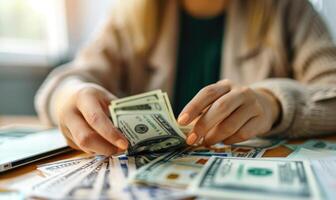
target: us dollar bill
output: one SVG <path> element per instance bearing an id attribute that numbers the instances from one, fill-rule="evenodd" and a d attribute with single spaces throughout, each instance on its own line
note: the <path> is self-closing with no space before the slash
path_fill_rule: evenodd
<path id="1" fill-rule="evenodd" d="M 169 117 L 170 121 L 174 123 L 176 122 L 170 103 L 167 93 L 162 93 L 161 90 L 157 90 L 145 93 L 124 98 L 112 101 L 110 106 L 113 121 L 115 121 L 115 116 L 113 113 L 125 111 L 125 112 L 130 111 L 135 112 L 156 111 L 160 111 L 167 115 Z"/>
<path id="2" fill-rule="evenodd" d="M 45 198 L 61 199 L 66 197 L 72 190 L 74 188 L 79 185 L 81 180 L 82 180 L 93 170 L 105 160 L 101 157 L 97 157 L 92 159 L 73 169 L 67 172 L 55 175 L 48 178 L 32 186 L 30 193 L 30 196 L 35 196 Z"/>
<path id="3" fill-rule="evenodd" d="M 263 156 L 263 155 L 266 151 L 267 150 L 262 148 L 246 147 L 232 147 L 232 156 L 234 157 L 251 158 L 259 158 Z"/>
<path id="4" fill-rule="evenodd" d="M 162 91 L 160 90 L 155 90 L 153 91 L 152 91 L 140 94 L 127 97 L 115 100 L 111 102 L 111 105 L 114 107 L 119 107 L 127 105 L 132 105 L 139 104 L 156 101 L 160 100 L 162 95 Z"/>
<path id="5" fill-rule="evenodd" d="M 308 140 L 308 141 L 301 145 L 299 146 L 301 147 L 312 150 L 319 151 L 325 151 L 323 150 L 332 151 L 336 151 L 336 144 L 335 142 L 331 142 L 322 140 Z"/>
<path id="6" fill-rule="evenodd" d="M 117 107 L 113 107 L 113 112 L 116 113 L 116 112 L 121 113 L 124 111 L 124 113 L 133 112 L 151 111 L 162 111 L 164 110 L 163 106 L 160 102 L 156 101 L 152 102 L 148 102 L 139 104 L 131 105 L 121 106 Z"/>
<path id="7" fill-rule="evenodd" d="M 166 153 L 149 153 L 147 154 L 143 154 L 131 156 L 128 157 L 129 162 L 135 163 L 134 164 L 135 168 L 137 169 L 141 167 L 162 156 L 168 154 Z"/>
<path id="8" fill-rule="evenodd" d="M 104 173 L 101 177 L 100 181 L 98 181 L 99 185 L 100 185 L 98 191 L 97 197 L 99 197 L 99 199 L 135 199 L 127 189 L 127 180 L 123 171 L 122 167 L 119 161 L 121 160 L 117 157 L 110 157 L 109 160 L 108 164 L 105 169 Z"/>
<path id="9" fill-rule="evenodd" d="M 260 199 L 268 199 L 272 196 L 272 199 L 319 199 L 320 197 L 319 187 L 310 166 L 309 162 L 300 160 L 270 159 L 227 158 L 212 157 L 196 178 L 192 182 L 188 189 L 193 194 L 209 198 Z"/>
<path id="10" fill-rule="evenodd" d="M 212 145 L 214 146 L 210 146 L 204 147 L 206 146 L 200 146 L 187 148 L 189 157 L 190 156 L 216 156 L 231 157 L 232 155 L 231 146 L 225 145 Z M 143 166 L 160 157 L 164 157 L 170 153 L 150 153 L 148 154 L 143 154 L 139 155 L 131 156 L 128 157 L 129 162 L 133 162 L 136 168 L 137 169 Z M 253 152 L 248 154 L 249 155 L 255 155 L 253 150 L 252 149 Z"/>
<path id="11" fill-rule="evenodd" d="M 316 176 L 320 183 L 322 187 L 321 186 L 323 197 L 323 199 L 330 200 L 335 199 L 336 195 L 335 184 L 336 186 L 336 173 L 334 169 L 336 168 L 336 159 L 335 157 L 331 157 L 327 159 L 325 159 L 311 160 L 312 169 L 317 176 Z"/>
<path id="12" fill-rule="evenodd" d="M 308 149 L 301 147 L 297 147 L 292 153 L 287 156 L 287 158 L 296 159 L 311 159 L 311 160 L 315 159 L 319 159 L 332 157 L 336 155 L 335 151 L 326 150 L 320 151 L 316 151 Z"/>
<path id="13" fill-rule="evenodd" d="M 183 151 L 175 151 L 160 157 L 146 165 L 142 167 L 130 178 L 133 183 L 139 183 L 148 185 L 153 186 L 157 186 L 177 188 L 181 189 L 186 188 L 193 178 L 200 172 L 202 168 L 208 160 L 212 155 L 208 152 L 205 153 L 192 151 L 188 148 Z M 230 154 L 221 153 L 221 157 L 228 157 Z"/>
<path id="14" fill-rule="evenodd" d="M 165 152 L 168 150 L 173 150 L 187 145 L 185 142 L 186 137 L 182 131 L 179 128 L 174 117 L 168 98 L 167 94 L 163 93 L 159 90 L 112 101 L 109 108 L 114 125 L 119 128 L 126 138 L 128 139 L 129 143 L 128 155 L 132 155 L 156 152 Z"/>
<path id="15" fill-rule="evenodd" d="M 336 143 L 334 142 L 327 141 L 323 140 L 318 140 L 312 139 L 314 140 L 309 140 L 305 142 L 302 144 L 286 144 L 285 146 L 294 151 L 287 157 L 294 158 L 321 158 L 330 156 L 334 156 L 336 151 Z"/>
<path id="16" fill-rule="evenodd" d="M 80 158 L 70 159 L 54 162 L 41 165 L 39 165 L 37 166 L 37 170 L 41 172 L 42 174 L 46 176 L 50 176 L 66 172 L 67 171 L 72 169 L 77 166 L 81 165 L 81 163 L 83 163 L 93 159 L 93 157 L 86 157 L 84 158 Z"/>
<path id="17" fill-rule="evenodd" d="M 97 183 L 99 179 L 99 175 L 101 174 L 105 167 L 106 163 L 101 163 L 92 170 L 91 169 L 90 173 L 86 174 L 79 184 L 75 185 L 66 195 L 66 199 L 93 199 L 97 197 Z"/>
<path id="18" fill-rule="evenodd" d="M 145 199 L 151 200 L 160 199 L 186 199 L 190 198 L 190 195 L 185 193 L 183 190 L 179 190 L 170 188 L 162 188 L 155 186 L 132 185 L 128 184 L 124 184 L 124 185 L 120 190 L 121 192 L 116 193 L 122 193 L 123 200 L 124 199 L 140 200 Z M 134 163 L 131 158 L 135 157 L 119 156 L 117 158 L 113 158 L 114 162 L 117 165 L 111 166 L 115 169 L 111 171 L 111 175 L 112 175 L 110 180 L 114 180 L 122 174 L 123 176 L 123 180 L 119 181 L 119 184 L 125 180 L 135 172 L 135 168 Z M 125 174 L 124 171 L 129 171 Z M 122 195 L 116 194 L 120 197 Z M 124 173 L 119 173 L 122 171 Z"/>
<path id="19" fill-rule="evenodd" d="M 132 185 L 128 184 L 128 177 L 133 174 L 131 171 L 136 171 L 134 164 L 129 157 L 123 155 L 118 156 L 109 158 L 108 166 L 105 167 L 105 170 L 101 170 L 101 176 L 97 180 L 94 187 L 97 188 L 96 192 L 91 193 L 91 197 L 100 199 L 122 199 L 139 200 L 146 199 L 150 200 L 159 199 L 185 199 L 190 198 L 190 195 L 181 190 L 174 189 L 168 188 L 162 188 L 155 186 L 150 186 Z"/>

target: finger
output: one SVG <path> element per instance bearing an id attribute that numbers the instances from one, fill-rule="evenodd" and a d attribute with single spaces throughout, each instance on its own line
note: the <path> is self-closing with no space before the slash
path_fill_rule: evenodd
<path id="1" fill-rule="evenodd" d="M 68 128 L 64 125 L 63 121 L 60 121 L 59 128 L 59 129 L 63 134 L 64 138 L 65 138 L 68 145 L 69 146 L 74 149 L 78 150 L 82 150 L 73 142 L 73 137 L 72 137 L 70 132 Z"/>
<path id="2" fill-rule="evenodd" d="M 220 98 L 212 104 L 207 112 L 202 115 L 202 116 L 197 122 L 194 127 L 194 131 L 199 137 L 201 136 L 205 136 L 206 133 L 222 121 L 229 116 L 239 107 L 244 103 L 244 100 L 240 94 L 238 90 L 233 90 L 226 94 Z"/>
<path id="3" fill-rule="evenodd" d="M 234 134 L 248 122 L 249 120 L 257 115 L 253 106 L 247 105 L 243 105 L 236 110 L 227 118 L 208 132 L 208 133 L 205 137 L 204 141 L 205 145 L 212 145 L 224 140 Z"/>
<path id="4" fill-rule="evenodd" d="M 69 146 L 74 149 L 79 150 L 81 150 L 85 152 L 86 153 L 90 154 L 94 154 L 95 153 L 85 148 L 81 148 L 74 142 L 74 138 L 72 136 L 70 131 L 62 121 L 59 126 L 59 127 L 65 138 L 68 145 Z M 71 116 L 70 112 L 68 112 L 68 116 Z"/>
<path id="5" fill-rule="evenodd" d="M 68 146 L 72 148 L 72 149 L 81 150 L 73 141 L 73 140 L 67 137 L 65 137 L 66 141 Z"/>
<path id="6" fill-rule="evenodd" d="M 64 137 L 68 139 L 73 140 L 73 137 L 72 137 L 70 132 L 68 128 L 66 127 L 64 123 L 60 123 L 59 125 L 59 129 L 63 134 Z"/>
<path id="7" fill-rule="evenodd" d="M 242 142 L 254 137 L 259 133 L 261 132 L 259 126 L 260 125 L 260 121 L 258 117 L 253 117 L 255 118 L 250 119 L 241 129 L 237 131 L 237 133 L 229 137 L 223 141 L 225 145 L 226 144 L 232 144 Z"/>
<path id="8" fill-rule="evenodd" d="M 66 124 L 70 131 L 75 143 L 82 149 L 85 151 L 90 153 L 94 152 L 99 154 L 108 155 L 106 156 L 111 155 L 117 152 L 118 150 L 117 148 L 107 141 L 92 129 L 86 122 L 79 114 L 69 114 L 71 118 L 71 124 L 70 122 Z"/>
<path id="9" fill-rule="evenodd" d="M 195 97 L 186 105 L 180 114 L 178 118 L 178 123 L 181 125 L 187 125 L 203 112 L 203 110 L 204 110 L 216 100 L 223 95 L 230 91 L 231 87 L 231 83 L 227 80 L 224 80 L 219 82 L 205 87 L 197 93 Z"/>
<path id="10" fill-rule="evenodd" d="M 116 99 L 116 97 L 111 94 L 107 92 L 107 95 L 101 95 L 102 97 L 98 100 L 100 100 L 99 102 L 101 105 L 102 109 L 106 115 L 106 116 L 110 116 L 109 107 L 110 104 L 113 99 Z"/>
<path id="11" fill-rule="evenodd" d="M 100 104 L 96 99 L 96 98 L 90 95 L 86 95 L 85 100 L 84 99 L 79 101 L 78 104 L 78 108 L 82 114 L 85 119 L 96 132 L 112 144 L 116 146 L 121 149 L 126 150 L 128 146 L 128 142 L 120 132 L 117 128 L 114 127 L 111 121 L 105 113 L 102 108 Z"/>

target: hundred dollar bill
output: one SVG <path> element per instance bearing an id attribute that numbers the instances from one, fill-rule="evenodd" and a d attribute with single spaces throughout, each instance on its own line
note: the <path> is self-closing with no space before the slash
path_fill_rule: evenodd
<path id="1" fill-rule="evenodd" d="M 172 122 L 176 122 L 174 115 L 173 110 L 171 106 L 171 104 L 167 93 L 163 93 L 162 96 L 163 96 L 163 100 L 166 106 L 166 108 L 170 117 L 170 118 Z"/>
<path id="2" fill-rule="evenodd" d="M 168 94 L 167 93 L 163 93 L 163 98 L 168 111 L 169 116 L 172 122 L 175 123 L 176 123 L 176 120 L 172 109 L 171 104 L 169 100 Z M 185 134 L 189 133 L 192 130 L 193 126 L 192 124 L 188 125 L 184 125 L 186 126 L 178 125 L 177 125 L 181 131 Z"/>
<path id="3" fill-rule="evenodd" d="M 252 158 L 257 158 L 262 157 L 266 150 L 266 149 L 259 148 L 245 147 L 232 147 L 232 156 L 235 157 Z"/>
<path id="4" fill-rule="evenodd" d="M 116 162 L 119 159 L 115 157 L 110 157 L 103 170 L 101 174 L 101 175 L 97 181 L 96 187 L 97 189 L 95 195 L 97 199 L 129 199 L 128 194 L 122 191 L 122 189 L 126 184 L 126 180 L 121 169 Z"/>
<path id="5" fill-rule="evenodd" d="M 188 149 L 181 152 L 180 151 L 172 152 L 165 156 L 160 157 L 141 168 L 131 177 L 131 181 L 135 183 L 142 183 L 142 184 L 159 186 L 177 188 L 186 188 L 192 179 L 199 173 L 203 166 L 208 160 L 211 156 L 211 154 L 199 154 L 191 152 Z M 229 155 L 223 154 L 220 156 L 226 157 Z"/>
<path id="6" fill-rule="evenodd" d="M 114 107 L 117 107 L 127 105 L 132 105 L 145 103 L 155 101 L 159 101 L 162 95 L 162 91 L 160 90 L 156 90 L 152 91 L 132 96 L 119 99 L 112 101 L 111 105 Z"/>
<path id="7" fill-rule="evenodd" d="M 46 179 L 34 185 L 33 186 L 30 193 L 31 196 L 35 196 L 45 198 L 61 199 L 67 196 L 72 189 L 77 185 L 94 169 L 104 161 L 104 158 L 98 157 L 91 160 L 82 164 L 82 165 L 67 172 L 56 175 Z"/>
<path id="8" fill-rule="evenodd" d="M 336 143 L 322 140 L 309 140 L 302 144 L 286 144 L 285 146 L 290 149 L 293 150 L 289 157 L 303 157 L 307 158 L 312 157 L 308 155 L 310 154 L 305 154 L 309 151 L 315 151 L 314 155 L 318 156 L 319 153 L 323 153 L 320 155 L 330 155 L 332 156 L 336 154 Z"/>
<path id="9" fill-rule="evenodd" d="M 167 93 L 162 93 L 161 90 L 156 90 L 151 92 L 150 92 L 120 99 L 112 101 L 110 108 L 111 108 L 112 118 L 114 122 L 115 120 L 115 114 L 113 114 L 117 112 L 120 113 L 124 113 L 128 111 L 130 111 L 133 113 L 137 112 L 156 111 L 162 112 L 167 115 L 172 123 L 176 122 L 170 103 Z"/>
<path id="10" fill-rule="evenodd" d="M 322 186 L 321 188 L 323 192 L 323 199 L 329 200 L 333 200 L 336 196 L 336 192 L 335 188 L 336 184 L 336 170 L 335 172 L 336 166 L 336 157 L 330 157 L 332 158 L 325 159 L 321 159 L 311 160 L 311 162 L 312 168 L 319 182 Z"/>
<path id="11" fill-rule="evenodd" d="M 316 151 L 324 151 L 322 150 L 336 151 L 336 142 L 333 142 L 321 140 L 309 140 L 302 144 L 286 144 L 285 146 L 292 150 L 295 150 L 299 148 L 303 148 Z"/>
<path id="12" fill-rule="evenodd" d="M 103 170 L 106 164 L 107 163 L 100 163 L 100 164 L 90 171 L 90 173 L 86 175 L 83 179 L 68 192 L 65 199 L 92 199 L 97 198 L 97 185 L 96 183 L 99 178 L 99 176 Z"/>
<path id="13" fill-rule="evenodd" d="M 310 166 L 309 162 L 305 161 L 300 161 L 280 159 L 257 159 L 235 158 L 230 158 L 212 157 L 206 165 L 188 188 L 191 193 L 209 198 L 248 199 L 320 199 L 319 185 L 317 183 Z"/>
<path id="14" fill-rule="evenodd" d="M 149 153 L 147 154 L 143 154 L 131 156 L 128 157 L 129 161 L 130 162 L 134 163 L 134 164 L 136 168 L 137 169 L 145 165 L 158 158 L 159 157 L 166 155 L 168 153 Z"/>
<path id="15" fill-rule="evenodd" d="M 112 193 L 111 181 L 116 181 L 114 178 L 110 180 L 111 159 L 112 158 L 108 158 L 108 161 L 103 167 L 102 173 L 103 172 L 102 176 L 100 176 L 98 181 L 97 182 L 98 186 L 96 187 L 99 188 L 97 194 L 97 200 L 99 196 L 99 199 L 107 199 L 110 197 L 108 196 L 113 196 L 113 195 L 109 193 Z"/>
<path id="16" fill-rule="evenodd" d="M 155 186 L 149 186 L 133 185 L 125 184 L 123 188 L 122 187 L 121 192 L 123 195 L 123 199 L 130 199 L 135 200 L 140 199 L 138 200 L 146 199 L 150 200 L 159 199 L 185 199 L 189 197 L 190 197 L 190 195 L 183 192 L 183 191 L 175 189 L 167 188 L 162 188 Z M 115 177 L 121 175 L 120 171 L 129 171 L 126 173 L 122 173 L 124 177 L 125 182 L 127 178 L 132 175 L 131 171 L 136 169 L 135 168 L 134 163 L 132 163 L 132 159 L 130 159 L 126 156 L 119 156 L 113 161 L 118 164 L 115 166 L 112 166 L 117 170 L 113 170 L 111 174 L 116 173 L 118 174 L 116 175 L 111 176 L 115 179 Z M 131 157 L 129 158 L 133 158 L 135 157 Z"/>
<path id="17" fill-rule="evenodd" d="M 187 147 L 186 150 L 190 156 L 216 156 L 230 157 L 232 156 L 231 147 L 232 146 L 224 145 L 220 145 L 216 144 L 209 147 L 200 146 L 196 147 Z M 134 162 L 136 169 L 137 169 L 143 166 L 160 157 L 168 155 L 168 153 L 149 153 L 151 154 L 146 154 L 131 156 L 128 157 L 129 162 Z M 252 153 L 248 154 L 252 156 Z M 256 151 L 250 150 L 254 152 Z"/>
<path id="18" fill-rule="evenodd" d="M 170 104 L 166 94 L 163 93 L 159 90 L 112 101 L 110 109 L 112 120 L 115 126 L 118 127 L 128 140 L 130 144 L 128 151 L 128 155 L 132 155 L 156 152 L 164 152 L 186 146 L 185 141 L 186 137 L 177 125 L 170 107 Z"/>
<path id="19" fill-rule="evenodd" d="M 336 151 L 336 142 L 330 142 L 322 140 L 310 140 L 298 146 L 311 150 L 320 151 L 326 150 L 331 151 Z"/>
<path id="20" fill-rule="evenodd" d="M 181 191 L 170 189 L 165 189 L 157 187 L 153 187 L 137 186 L 127 184 L 127 177 L 131 174 L 130 172 L 124 173 L 126 171 L 133 170 L 131 165 L 126 156 L 120 156 L 116 157 L 109 158 L 109 166 L 107 166 L 103 174 L 97 182 L 97 187 L 99 192 L 93 196 L 97 197 L 94 199 L 112 199 L 139 200 L 146 199 L 150 200 L 159 199 L 184 199 L 191 196 L 185 194 Z"/>
<path id="21" fill-rule="evenodd" d="M 232 155 L 232 150 L 231 146 L 227 145 L 216 144 L 208 147 L 203 146 L 193 147 L 189 148 L 189 155 L 193 155 L 198 156 L 196 155 L 203 156 L 216 156 L 227 157 L 231 157 Z"/>
<path id="22" fill-rule="evenodd" d="M 297 147 L 292 153 L 287 156 L 287 158 L 305 159 L 319 159 L 326 158 L 334 156 L 336 156 L 336 152 L 335 151 L 327 150 L 319 151 L 307 149 L 303 147 Z"/>
<path id="23" fill-rule="evenodd" d="M 63 160 L 55 162 L 43 164 L 44 165 L 39 165 L 37 166 L 37 170 L 41 172 L 42 174 L 46 176 L 50 176 L 65 172 L 89 160 L 91 160 L 94 158 L 92 157 L 87 157 L 83 158 L 79 158 Z"/>
<path id="24" fill-rule="evenodd" d="M 124 177 L 128 177 L 129 171 L 130 171 L 129 168 L 129 157 L 125 155 L 119 155 L 121 156 L 117 156 L 118 162 L 122 172 L 123 172 Z"/>
<path id="25" fill-rule="evenodd" d="M 138 104 L 132 105 L 128 105 L 117 107 L 113 107 L 113 108 L 112 112 L 117 113 L 115 112 L 121 113 L 138 112 L 140 113 L 146 111 L 164 111 L 163 105 L 159 101 L 155 101 L 153 102 L 149 102 Z"/>

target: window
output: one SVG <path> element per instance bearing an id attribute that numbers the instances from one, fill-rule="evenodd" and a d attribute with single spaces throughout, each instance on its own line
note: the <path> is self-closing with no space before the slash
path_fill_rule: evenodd
<path id="1" fill-rule="evenodd" d="M 322 11 L 323 7 L 323 0 L 310 0 L 310 1 L 314 6 L 317 11 Z"/>
<path id="2" fill-rule="evenodd" d="M 45 65 L 65 54 L 67 49 L 67 36 L 64 4 L 64 0 L 1 0 L 0 5 L 0 62 L 16 64 L 21 61 L 25 63 Z"/>

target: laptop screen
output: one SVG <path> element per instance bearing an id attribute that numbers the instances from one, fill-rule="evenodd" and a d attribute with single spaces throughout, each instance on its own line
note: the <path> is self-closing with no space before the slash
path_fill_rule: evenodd
<path id="1" fill-rule="evenodd" d="M 51 154 L 55 154 L 59 150 L 63 150 L 68 149 L 66 141 L 58 129 L 49 129 L 44 131 L 32 132 L 26 132 L 18 130 L 12 130 L 0 131 L 0 172 L 10 168 L 16 167 L 12 164 L 21 165 L 28 162 L 33 160 L 37 160 L 40 155 L 44 157 L 48 157 L 48 153 Z"/>

